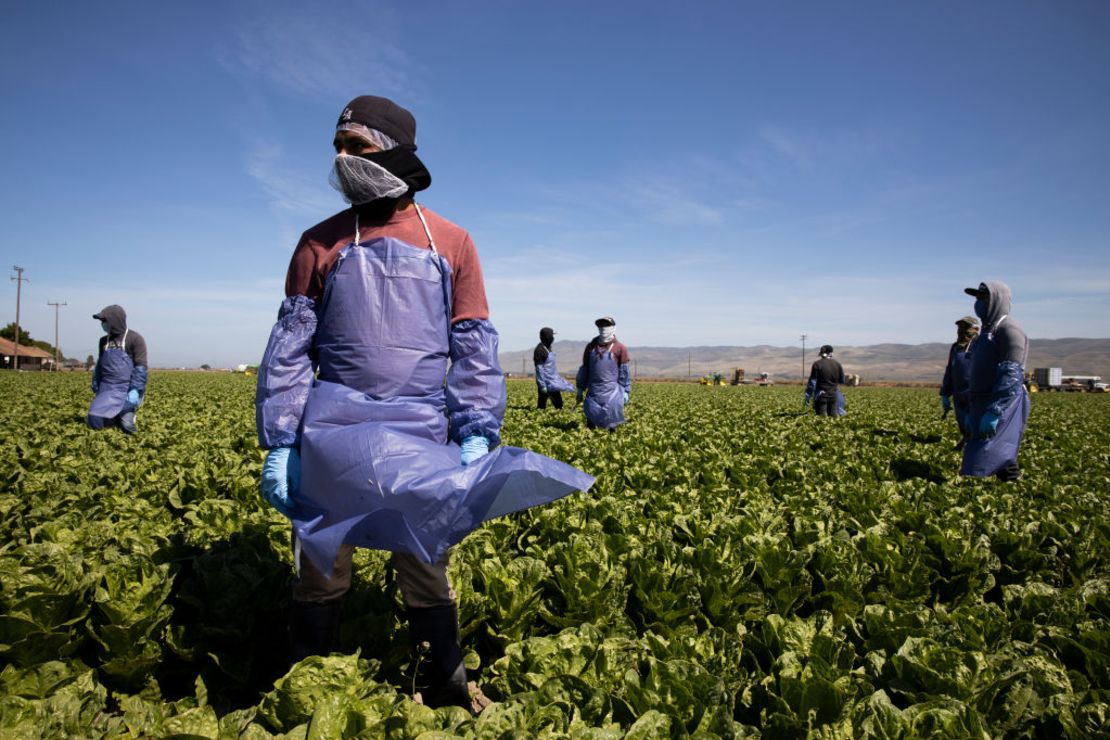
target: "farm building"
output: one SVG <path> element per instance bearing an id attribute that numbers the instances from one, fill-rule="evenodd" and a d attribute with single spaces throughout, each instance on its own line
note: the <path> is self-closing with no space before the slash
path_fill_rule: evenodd
<path id="1" fill-rule="evenodd" d="M 20 345 L 18 349 L 19 359 L 19 370 L 48 370 L 53 368 L 54 360 L 53 354 L 37 347 Z M 0 369 L 14 369 L 15 345 L 13 341 L 0 337 Z"/>

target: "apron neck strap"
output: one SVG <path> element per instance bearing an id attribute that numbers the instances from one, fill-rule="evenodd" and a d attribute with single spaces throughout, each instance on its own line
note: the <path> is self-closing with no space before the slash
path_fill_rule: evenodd
<path id="1" fill-rule="evenodd" d="M 413 205 L 420 220 L 428 240 L 429 246 L 432 252 L 438 256 L 438 252 L 431 231 L 419 205 L 413 200 Z M 355 212 L 355 226 L 354 243 L 357 247 L 360 241 L 359 214 L 357 210 Z"/>

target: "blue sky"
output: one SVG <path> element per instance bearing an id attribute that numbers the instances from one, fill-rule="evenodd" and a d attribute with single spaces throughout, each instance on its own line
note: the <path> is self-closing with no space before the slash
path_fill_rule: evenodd
<path id="1" fill-rule="evenodd" d="M 61 301 L 61 349 L 81 358 L 94 350 L 99 328 L 90 313 L 111 302 L 126 307 L 133 327 L 146 334 L 154 366 L 231 365 L 259 360 L 280 299 L 289 256 L 301 231 L 344 206 L 327 182 L 334 122 L 346 101 L 363 92 L 393 97 L 417 116 L 419 149 L 435 180 L 421 202 L 471 231 L 481 255 L 492 312 L 506 351 L 532 346 L 539 326 L 552 325 L 563 339 L 587 339 L 596 316 L 613 314 L 628 345 L 790 345 L 805 331 L 811 344 L 950 341 L 954 321 L 972 308 L 961 288 L 986 279 L 1004 279 L 1015 291 L 1015 314 L 1033 338 L 1110 337 L 1110 3 L 1102 2 L 484 2 L 195 2 L 11 3 L 0 31 L 2 265 L 25 267 L 22 322 L 35 337 L 52 340 L 54 311 L 46 301 Z M 15 284 L 8 281 L 0 321 L 14 320 Z"/>

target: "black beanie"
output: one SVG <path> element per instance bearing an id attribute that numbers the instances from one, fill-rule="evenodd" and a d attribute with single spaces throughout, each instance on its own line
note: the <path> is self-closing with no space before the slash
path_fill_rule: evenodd
<path id="1" fill-rule="evenodd" d="M 410 146 L 415 150 L 416 130 L 416 121 L 411 113 L 387 98 L 369 95 L 364 95 L 355 98 L 346 105 L 337 122 L 337 127 L 350 123 L 357 123 L 379 131 L 388 136 L 402 146 Z"/>

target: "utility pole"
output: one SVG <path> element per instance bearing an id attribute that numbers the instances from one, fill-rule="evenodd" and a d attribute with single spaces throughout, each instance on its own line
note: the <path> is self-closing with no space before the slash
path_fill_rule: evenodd
<path id="1" fill-rule="evenodd" d="M 691 362 L 691 352 L 688 351 L 688 379 L 692 377 Z"/>
<path id="2" fill-rule="evenodd" d="M 59 330 L 58 326 L 59 308 L 61 306 L 68 306 L 67 302 L 49 302 L 48 300 L 47 305 L 55 307 L 55 318 L 54 369 L 57 372 L 59 365 Z"/>
<path id="3" fill-rule="evenodd" d="M 11 276 L 9 280 L 17 282 L 17 305 L 15 327 L 13 369 L 19 370 L 19 351 L 20 329 L 20 317 L 21 287 L 23 282 L 31 282 L 23 276 L 24 268 L 19 266 L 13 266 L 13 270 L 17 272 L 17 276 Z"/>
<path id="4" fill-rule="evenodd" d="M 804 384 L 806 380 L 806 375 L 805 370 L 806 366 L 805 361 L 805 342 L 807 338 L 807 334 L 803 333 L 801 334 L 802 350 L 802 380 Z"/>

